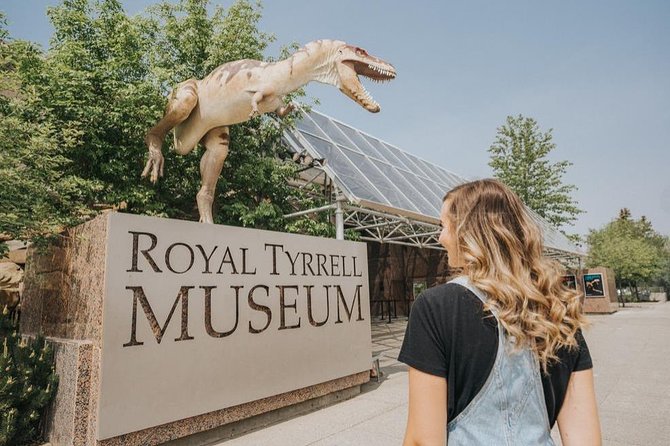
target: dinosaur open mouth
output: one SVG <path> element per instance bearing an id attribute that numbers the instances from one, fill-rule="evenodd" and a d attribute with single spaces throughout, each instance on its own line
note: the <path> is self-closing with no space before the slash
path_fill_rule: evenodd
<path id="1" fill-rule="evenodd" d="M 362 76 L 372 80 L 378 83 L 384 83 L 394 79 L 397 76 L 395 70 L 389 65 L 384 65 L 353 60 L 347 60 L 342 62 L 356 73 L 353 77 L 355 80 L 354 85 L 349 86 L 343 85 L 345 92 L 348 95 L 366 109 L 372 112 L 378 112 L 381 106 L 374 100 L 372 96 L 361 83 L 358 76 Z"/>
<path id="2" fill-rule="evenodd" d="M 396 76 L 395 70 L 390 67 L 376 64 L 357 61 L 345 61 L 345 63 L 350 63 L 358 75 L 364 76 L 377 82 L 387 82 L 395 78 Z"/>

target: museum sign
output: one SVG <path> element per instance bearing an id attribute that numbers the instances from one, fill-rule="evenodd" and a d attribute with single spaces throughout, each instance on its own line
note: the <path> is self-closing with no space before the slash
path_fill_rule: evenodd
<path id="1" fill-rule="evenodd" d="M 103 328 L 102 368 L 98 422 L 98 438 L 103 439 L 249 402 L 364 371 L 370 368 L 371 344 L 366 244 L 361 243 L 218 225 L 210 225 L 117 213 L 110 215 L 107 242 Z"/>

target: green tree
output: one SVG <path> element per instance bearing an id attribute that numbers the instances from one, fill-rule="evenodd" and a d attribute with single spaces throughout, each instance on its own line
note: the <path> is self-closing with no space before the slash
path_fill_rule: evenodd
<path id="1" fill-rule="evenodd" d="M 163 1 L 149 8 L 146 13 L 128 18 L 119 0 L 63 0 L 47 12 L 55 30 L 47 53 L 28 43 L 11 43 L 15 54 L 21 47 L 24 55 L 6 71 L 3 67 L 3 83 L 19 85 L 21 104 L 3 108 L 4 116 L 15 117 L 15 121 L 3 119 L 1 132 L 7 135 L 0 144 L 12 145 L 14 152 L 3 150 L 1 163 L 13 176 L 2 178 L 10 188 L 0 190 L 0 207 L 18 210 L 1 222 L 0 231 L 16 238 L 28 239 L 59 232 L 63 227 L 89 217 L 100 207 L 123 206 L 128 212 L 178 218 L 197 219 L 195 196 L 199 188 L 199 162 L 203 148 L 198 148 L 187 156 L 178 156 L 171 150 L 172 142 L 169 137 L 164 150 L 166 161 L 165 177 L 155 186 L 139 178 L 148 152 L 143 142 L 146 131 L 162 116 L 168 92 L 177 83 L 192 77 L 201 78 L 221 63 L 244 58 L 260 59 L 274 36 L 257 30 L 261 14 L 260 4 L 239 0 L 225 10 L 218 6 L 210 13 L 209 0 Z M 279 122 L 264 117 L 231 127 L 231 150 L 217 188 L 215 222 L 280 230 L 287 229 L 283 215 L 294 210 L 294 203 L 305 201 L 302 192 L 289 187 L 286 180 L 295 175 L 295 164 L 281 161 L 288 158 L 280 138 L 285 125 L 292 125 L 292 116 Z M 32 183 L 18 182 L 13 177 L 21 177 L 26 159 L 39 166 L 30 166 Z M 43 220 L 30 221 L 36 215 L 45 215 Z M 292 221 L 288 229 L 301 228 Z M 36 205 L 45 207 L 35 215 Z M 37 174 L 46 168 L 50 174 Z"/>
<path id="2" fill-rule="evenodd" d="M 661 279 L 667 273 L 668 263 L 667 248 L 668 240 L 653 230 L 650 222 L 644 216 L 638 220 L 633 219 L 629 210 L 625 208 L 620 211 L 619 217 L 598 230 L 591 230 L 587 238 L 589 253 L 587 260 L 587 267 L 605 266 L 610 268 L 614 271 L 618 289 L 627 286 L 633 288 L 637 297 L 639 284 Z"/>
<path id="3" fill-rule="evenodd" d="M 55 396 L 59 379 L 55 373 L 53 349 L 43 338 L 22 339 L 18 331 L 18 323 L 5 306 L 0 313 L 0 381 L 0 446 L 14 446 L 32 444 L 40 437 L 40 424 L 45 408 Z"/>
<path id="4" fill-rule="evenodd" d="M 190 78 L 202 78 L 222 63 L 242 59 L 264 59 L 263 53 L 275 36 L 257 30 L 261 15 L 259 4 L 254 5 L 246 1 L 235 1 L 227 11 L 217 6 L 209 17 L 207 10 L 208 0 L 183 0 L 176 3 L 162 2 L 150 8 L 148 16 L 137 20 L 146 40 L 153 42 L 147 51 L 155 86 L 165 94 L 173 85 Z M 230 153 L 217 186 L 215 217 L 217 223 L 257 227 L 278 230 L 288 229 L 282 215 L 294 210 L 292 205 L 303 194 L 289 186 L 287 180 L 295 175 L 295 164 L 279 161 L 289 158 L 281 141 L 281 135 L 286 125 L 293 125 L 292 117 L 286 118 L 279 122 L 263 117 L 231 127 Z M 166 176 L 160 180 L 159 190 L 169 189 L 168 201 L 178 196 L 180 200 L 175 207 L 180 215 L 186 214 L 193 218 L 198 214 L 193 199 L 199 188 L 199 161 L 203 149 L 199 148 L 187 157 L 176 156 L 172 151 L 166 152 Z M 156 109 L 151 122 L 156 122 L 162 114 L 162 106 L 165 101 L 161 99 L 161 107 Z M 285 56 L 288 48 L 283 48 L 281 53 Z M 303 95 L 300 90 L 294 97 Z"/>
<path id="5" fill-rule="evenodd" d="M 666 237 L 665 244 L 662 250 L 662 255 L 664 260 L 661 268 L 661 272 L 659 275 L 652 283 L 657 286 L 663 287 L 667 295 L 670 295 L 670 237 Z"/>
<path id="6" fill-rule="evenodd" d="M 95 182 L 89 182 L 70 172 L 73 162 L 66 155 L 64 148 L 58 142 L 58 130 L 45 118 L 47 112 L 40 107 L 41 98 L 27 79 L 43 68 L 44 62 L 39 49 L 29 42 L 10 40 L 4 26 L 4 20 L 0 15 L 0 209 L 0 241 L 12 239 L 38 239 L 63 230 L 65 226 L 75 224 L 90 216 L 89 204 L 91 200 L 90 192 L 96 189 Z M 0 251 L 4 250 L 0 243 Z"/>
<path id="7" fill-rule="evenodd" d="M 572 225 L 578 214 L 582 213 L 571 196 L 577 186 L 564 184 L 562 178 L 567 168 L 573 164 L 568 161 L 560 161 L 552 164 L 546 156 L 557 147 L 552 140 L 552 129 L 543 133 L 534 119 L 519 115 L 506 117 L 506 123 L 497 129 L 496 139 L 489 149 L 490 157 L 489 165 L 493 170 L 495 177 L 507 185 L 521 198 L 524 203 L 557 228 L 566 225 Z"/>

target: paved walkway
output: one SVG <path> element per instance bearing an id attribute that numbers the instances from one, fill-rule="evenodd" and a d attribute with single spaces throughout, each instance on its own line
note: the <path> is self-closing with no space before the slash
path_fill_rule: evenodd
<path id="1" fill-rule="evenodd" d="M 594 325 L 584 334 L 594 359 L 596 387 L 605 445 L 619 446 L 626 445 L 665 446 L 670 444 L 670 303 L 658 304 L 637 304 L 612 315 L 590 317 Z M 219 444 L 229 446 L 254 446 L 259 445 L 294 446 L 401 445 L 407 418 L 408 386 L 407 366 L 396 360 L 405 330 L 405 317 L 391 323 L 373 322 L 373 353 L 382 352 L 381 364 L 384 375 L 379 383 L 373 382 L 364 385 L 361 394 L 347 401 L 261 429 Z"/>

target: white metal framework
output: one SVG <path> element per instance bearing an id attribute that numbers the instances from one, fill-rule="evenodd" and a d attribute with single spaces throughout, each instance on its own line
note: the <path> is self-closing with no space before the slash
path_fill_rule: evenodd
<path id="1" fill-rule="evenodd" d="M 299 211 L 286 216 L 290 217 L 318 212 L 334 212 L 338 238 L 342 238 L 344 228 L 358 232 L 362 240 L 405 245 L 433 249 L 443 249 L 438 242 L 440 227 L 440 210 L 444 193 L 469 180 L 410 154 L 388 143 L 316 111 L 304 112 L 295 129 L 284 131 L 284 141 L 295 154 L 294 159 L 301 159 L 306 165 L 294 187 L 318 187 L 320 193 L 328 197 L 330 203 L 322 207 Z M 575 267 L 584 254 L 561 233 L 538 215 L 531 211 L 533 217 L 543 230 L 547 255 Z"/>
<path id="2" fill-rule="evenodd" d="M 405 217 L 349 205 L 344 207 L 345 215 L 344 223 L 359 233 L 362 240 L 384 243 L 391 243 L 433 249 L 443 249 L 438 241 L 441 229 L 439 226 L 411 220 Z"/>

